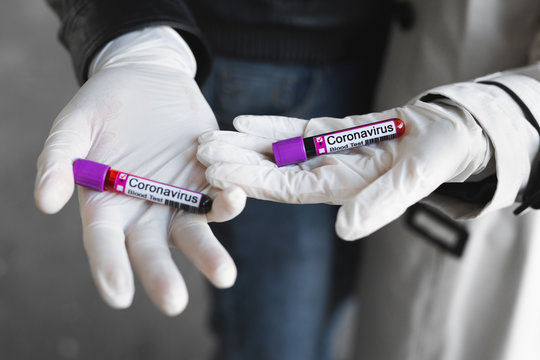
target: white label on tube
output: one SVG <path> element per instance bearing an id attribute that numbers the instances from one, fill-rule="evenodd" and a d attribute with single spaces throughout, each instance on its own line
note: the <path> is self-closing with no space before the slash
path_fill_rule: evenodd
<path id="1" fill-rule="evenodd" d="M 117 177 L 114 188 L 117 192 L 121 192 L 127 195 L 165 205 L 183 204 L 191 206 L 198 207 L 202 198 L 202 194 L 200 193 L 188 190 L 162 183 L 125 173 L 120 172 Z"/>
<path id="2" fill-rule="evenodd" d="M 367 145 L 377 142 L 390 139 L 397 137 L 397 133 L 395 124 L 393 120 L 389 120 L 373 124 L 348 129 L 324 135 L 314 137 L 316 152 L 319 155 L 336 152 Z"/>

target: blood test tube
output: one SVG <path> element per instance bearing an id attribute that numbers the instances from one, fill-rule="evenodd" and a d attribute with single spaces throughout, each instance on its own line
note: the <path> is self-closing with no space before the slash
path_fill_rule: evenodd
<path id="1" fill-rule="evenodd" d="M 349 128 L 305 138 L 300 136 L 275 142 L 272 144 L 276 165 L 282 166 L 299 163 L 305 161 L 311 157 L 342 151 L 383 141 L 400 137 L 405 133 L 405 125 L 401 119 L 397 118 L 393 118 L 356 127 Z"/>
<path id="2" fill-rule="evenodd" d="M 203 214 L 209 212 L 212 206 L 212 199 L 205 194 L 144 178 L 114 169 L 107 165 L 92 161 L 83 159 L 77 159 L 74 163 L 73 168 L 75 183 L 98 191 L 111 191 L 152 202 L 169 206 L 194 213 Z"/>

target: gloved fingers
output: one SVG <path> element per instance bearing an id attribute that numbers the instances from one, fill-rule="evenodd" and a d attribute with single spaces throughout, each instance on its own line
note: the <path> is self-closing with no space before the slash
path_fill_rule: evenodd
<path id="1" fill-rule="evenodd" d="M 51 214 L 57 212 L 65 205 L 72 195 L 74 190 L 74 183 L 72 167 L 73 163 L 76 158 L 85 158 L 91 146 L 90 131 L 86 123 L 80 114 L 73 113 L 68 110 L 64 110 L 57 118 L 45 143 L 37 162 L 37 173 L 35 183 L 34 195 L 36 204 L 40 211 Z"/>
<path id="2" fill-rule="evenodd" d="M 159 310 L 170 316 L 179 315 L 185 308 L 188 301 L 188 293 L 184 280 L 171 256 L 170 250 L 168 246 L 168 239 L 167 222 L 163 219 L 169 219 L 169 208 L 158 206 L 151 206 L 137 221 L 130 226 L 127 234 L 127 247 L 132 264 L 145 290 Z"/>
<path id="3" fill-rule="evenodd" d="M 245 164 L 250 164 L 254 165 L 259 164 L 271 165 L 276 166 L 273 161 L 273 155 L 267 155 L 251 149 L 243 147 L 242 144 L 238 145 L 219 141 L 210 141 L 212 142 L 207 142 L 200 145 L 197 152 L 197 158 L 203 165 L 208 166 L 218 162 L 225 162 L 223 163 L 231 162 Z"/>
<path id="4" fill-rule="evenodd" d="M 318 203 L 323 202 L 327 203 L 333 197 L 328 188 L 329 186 L 327 179 L 321 177 L 319 171 L 314 171 L 302 170 L 297 166 L 286 169 L 280 169 L 275 166 L 247 164 L 217 163 L 210 166 L 206 172 L 206 176 L 209 183 L 218 188 L 225 188 L 233 186 L 238 186 L 250 197 L 266 200 L 288 203 Z"/>
<path id="5" fill-rule="evenodd" d="M 335 225 L 335 229 L 338 236 L 345 240 L 356 240 L 369 235 L 399 217 L 411 204 L 400 202 L 400 200 L 394 199 L 395 203 L 389 203 L 387 198 L 380 202 L 385 205 L 381 210 L 381 206 L 372 207 L 368 200 L 364 199 L 365 195 L 363 191 L 354 198 L 349 201 L 344 203 L 339 209 Z"/>
<path id="6" fill-rule="evenodd" d="M 208 279 L 212 284 L 219 288 L 227 288 L 233 285 L 236 279 L 237 271 L 236 267 L 231 257 L 214 235 L 208 225 L 204 216 L 180 212 L 179 211 L 172 221 L 170 229 L 170 237 L 173 243 Z"/>
<path id="7" fill-rule="evenodd" d="M 200 145 L 204 145 L 210 143 L 218 142 L 235 145 L 242 148 L 251 150 L 262 154 L 273 155 L 272 144 L 274 140 L 259 136 L 231 131 L 224 131 L 217 130 L 203 133 L 198 139 Z"/>
<path id="8" fill-rule="evenodd" d="M 309 121 L 296 118 L 280 116 L 262 116 L 244 115 L 236 117 L 233 121 L 233 124 L 236 130 L 240 132 L 266 138 L 277 140 L 285 139 L 297 136 L 302 136 Z"/>
<path id="9" fill-rule="evenodd" d="M 130 306 L 135 290 L 133 276 L 127 251 L 125 245 L 125 239 L 123 226 L 124 222 L 123 213 L 118 208 L 102 206 L 98 207 L 88 204 L 90 190 L 79 188 L 79 201 L 81 205 L 81 213 L 83 232 L 83 240 L 93 277 L 100 294 L 107 304 L 114 308 L 125 308 Z"/>
<path id="10" fill-rule="evenodd" d="M 232 186 L 216 193 L 216 196 L 214 197 L 211 211 L 206 215 L 208 222 L 223 222 L 231 220 L 240 214 L 245 207 L 247 196 L 241 188 L 236 186 Z"/>

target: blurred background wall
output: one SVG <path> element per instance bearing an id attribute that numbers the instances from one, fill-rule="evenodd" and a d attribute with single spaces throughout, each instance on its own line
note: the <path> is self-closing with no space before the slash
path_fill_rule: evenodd
<path id="1" fill-rule="evenodd" d="M 77 89 L 68 54 L 57 41 L 58 21 L 43 0 L 1 0 L 0 6 L 0 360 L 35 359 L 160 359 L 207 359 L 213 345 L 213 339 L 207 330 L 208 318 L 207 285 L 197 271 L 176 251 L 174 255 L 190 289 L 190 303 L 186 311 L 178 317 L 168 318 L 157 311 L 139 285 L 132 307 L 126 310 L 111 310 L 99 297 L 92 281 L 81 239 L 81 229 L 77 203 L 75 198 L 57 215 L 43 215 L 34 208 L 33 187 L 36 160 L 53 120 Z"/>

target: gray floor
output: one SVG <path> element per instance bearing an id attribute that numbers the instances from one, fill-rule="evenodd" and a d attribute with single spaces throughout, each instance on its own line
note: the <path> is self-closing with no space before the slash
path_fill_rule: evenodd
<path id="1" fill-rule="evenodd" d="M 67 53 L 56 40 L 58 21 L 42 0 L 3 0 L 0 4 L 0 264 L 0 359 L 161 359 L 207 359 L 214 342 L 206 329 L 208 318 L 208 300 L 206 296 L 206 284 L 188 262 L 179 255 L 175 255 L 190 290 L 191 300 L 186 311 L 177 318 L 167 318 L 156 310 L 139 286 L 132 308 L 120 311 L 109 309 L 98 296 L 91 279 L 86 257 L 82 246 L 78 208 L 75 198 L 58 214 L 52 216 L 39 213 L 33 204 L 33 185 L 36 159 L 53 119 L 77 88 Z"/>

